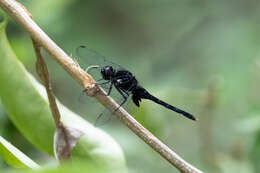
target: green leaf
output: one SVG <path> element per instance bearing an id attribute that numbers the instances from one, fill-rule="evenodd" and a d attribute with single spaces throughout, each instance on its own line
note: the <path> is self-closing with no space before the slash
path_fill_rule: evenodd
<path id="1" fill-rule="evenodd" d="M 3 9 L 0 9 L 0 23 L 1 21 L 0 25 L 0 29 L 3 28 L 5 28 L 7 24 L 8 20 L 8 16 L 1 10 Z"/>
<path id="2" fill-rule="evenodd" d="M 112 171 L 100 168 L 97 163 L 89 162 L 80 162 L 80 161 L 76 163 L 65 163 L 60 166 L 57 168 L 47 168 L 40 170 L 33 170 L 25 169 L 6 171 L 3 173 L 85 173 L 83 172 L 92 173 L 121 173 L 121 172 L 116 170 Z"/>
<path id="3" fill-rule="evenodd" d="M 26 70 L 22 63 L 18 59 L 12 50 L 8 42 L 5 32 L 5 25 L 1 23 L 0 34 L 0 97 L 9 117 L 15 125 L 28 140 L 40 150 L 53 156 L 53 137 L 55 130 L 55 126 L 49 106 L 45 88 L 34 79 Z M 96 128 L 91 124 L 58 102 L 57 102 L 62 116 L 62 120 L 65 125 L 82 131 L 84 134 L 76 145 L 72 152 L 72 160 L 77 158 L 91 160 L 97 163 L 102 167 L 112 168 L 110 170 L 122 170 L 123 173 L 126 169 L 125 159 L 121 148 L 110 136 L 101 130 Z"/>
<path id="4" fill-rule="evenodd" d="M 3 138 L 0 135 L 0 154 L 9 165 L 20 168 L 29 168 L 36 169 L 40 168 L 38 164 L 37 164 L 28 157 L 15 147 Z"/>

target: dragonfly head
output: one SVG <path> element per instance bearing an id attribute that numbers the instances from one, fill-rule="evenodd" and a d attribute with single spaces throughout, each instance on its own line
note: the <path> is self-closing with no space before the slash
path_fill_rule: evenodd
<path id="1" fill-rule="evenodd" d="M 101 68 L 101 74 L 103 79 L 106 80 L 110 80 L 112 77 L 115 71 L 114 70 L 112 66 L 105 66 Z"/>

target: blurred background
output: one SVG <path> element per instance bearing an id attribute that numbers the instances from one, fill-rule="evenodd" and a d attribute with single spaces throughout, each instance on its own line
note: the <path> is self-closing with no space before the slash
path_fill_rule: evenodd
<path id="1" fill-rule="evenodd" d="M 82 44 L 87 45 L 117 63 L 122 65 L 134 73 L 141 84 L 149 91 L 163 100 L 194 114 L 199 118 L 199 122 L 193 122 L 177 114 L 148 101 L 143 101 L 140 108 L 134 113 L 135 118 L 167 145 L 187 161 L 204 172 L 217 173 L 247 173 L 260 172 L 260 94 L 259 90 L 260 78 L 260 1 L 254 0 L 214 0 L 210 1 L 200 0 L 195 1 L 189 0 L 163 0 L 159 1 L 137 0 L 126 1 L 112 0 L 43 0 L 20 0 L 28 9 L 39 26 L 66 52 L 76 58 L 75 49 Z M 129 173 L 158 172 L 179 172 L 116 119 L 100 127 L 114 138 L 124 150 Z M 62 103 L 94 124 L 100 110 L 95 110 L 87 104 L 87 95 L 82 102 L 78 100 L 82 93 L 82 89 L 45 51 L 55 93 Z M 7 29 L 8 36 L 15 51 L 28 70 L 36 76 L 35 67 L 35 56 L 29 35 L 16 22 L 10 22 Z M 13 143 L 25 153 L 38 162 L 48 162 L 48 158 L 32 146 L 16 129 L 8 119 L 2 106 L 0 104 L 0 134 Z M 0 159 L 0 171 L 9 167 Z"/>

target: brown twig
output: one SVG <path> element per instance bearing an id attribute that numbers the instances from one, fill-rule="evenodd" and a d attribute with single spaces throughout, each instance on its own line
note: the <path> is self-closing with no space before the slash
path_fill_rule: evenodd
<path id="1" fill-rule="evenodd" d="M 52 112 L 53 117 L 55 121 L 56 127 L 59 127 L 61 123 L 60 118 L 60 113 L 57 106 L 54 93 L 53 94 L 52 88 L 48 71 L 47 66 L 43 58 L 42 57 L 40 50 L 40 46 L 37 43 L 37 42 L 32 39 L 33 44 L 35 52 L 37 58 L 36 65 L 36 69 L 38 74 L 45 86 L 49 101 L 50 105 L 50 108 Z"/>
<path id="2" fill-rule="evenodd" d="M 70 159 L 71 155 L 71 151 L 74 146 L 74 141 L 79 139 L 82 134 L 78 134 L 80 135 L 74 139 L 76 140 L 70 140 L 70 138 L 71 134 L 74 129 L 67 129 L 61 121 L 60 119 L 61 117 L 56 101 L 54 93 L 53 93 L 49 74 L 47 66 L 41 54 L 40 47 L 38 43 L 32 38 L 32 40 L 35 52 L 37 58 L 36 65 L 36 70 L 38 74 L 45 86 L 48 98 L 50 104 L 50 108 L 52 112 L 53 118 L 55 122 L 56 126 L 54 145 L 54 151 L 56 158 L 57 159 L 62 160 L 66 160 Z M 60 144 L 65 144 L 63 145 Z"/>
<path id="3" fill-rule="evenodd" d="M 93 96 L 104 106 L 111 111 L 112 111 L 119 106 L 114 100 L 109 97 L 107 97 L 102 89 L 94 84 L 93 78 L 83 70 L 80 67 L 77 62 L 72 59 L 60 48 L 46 35 L 34 21 L 30 18 L 22 7 L 14 0 L 0 0 L 0 5 L 4 10 L 24 27 L 24 29 L 28 31 L 32 38 L 41 46 L 48 51 L 51 56 L 80 84 L 86 91 L 88 95 Z M 121 107 L 116 113 L 119 119 L 131 130 L 164 158 L 181 172 L 186 173 L 203 173 L 185 161 L 153 135 L 146 129 L 140 124 L 129 114 Z"/>

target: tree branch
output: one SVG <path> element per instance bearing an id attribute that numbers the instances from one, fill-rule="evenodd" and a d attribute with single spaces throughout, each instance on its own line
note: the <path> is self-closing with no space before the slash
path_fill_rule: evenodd
<path id="1" fill-rule="evenodd" d="M 115 110 L 119 105 L 111 98 L 106 96 L 104 90 L 98 86 L 94 84 L 94 79 L 79 66 L 77 62 L 72 59 L 46 35 L 36 23 L 28 16 L 27 11 L 23 6 L 14 0 L 0 0 L 0 7 L 8 14 L 21 24 L 24 29 L 28 31 L 32 38 L 52 56 L 72 77 L 74 79 L 85 89 L 88 95 L 94 97 L 104 106 L 111 111 Z M 124 124 L 145 142 L 152 148 L 156 151 L 164 158 L 181 172 L 184 173 L 203 173 L 185 161 L 153 135 L 146 129 L 140 124 L 129 114 L 121 107 L 115 114 Z"/>

